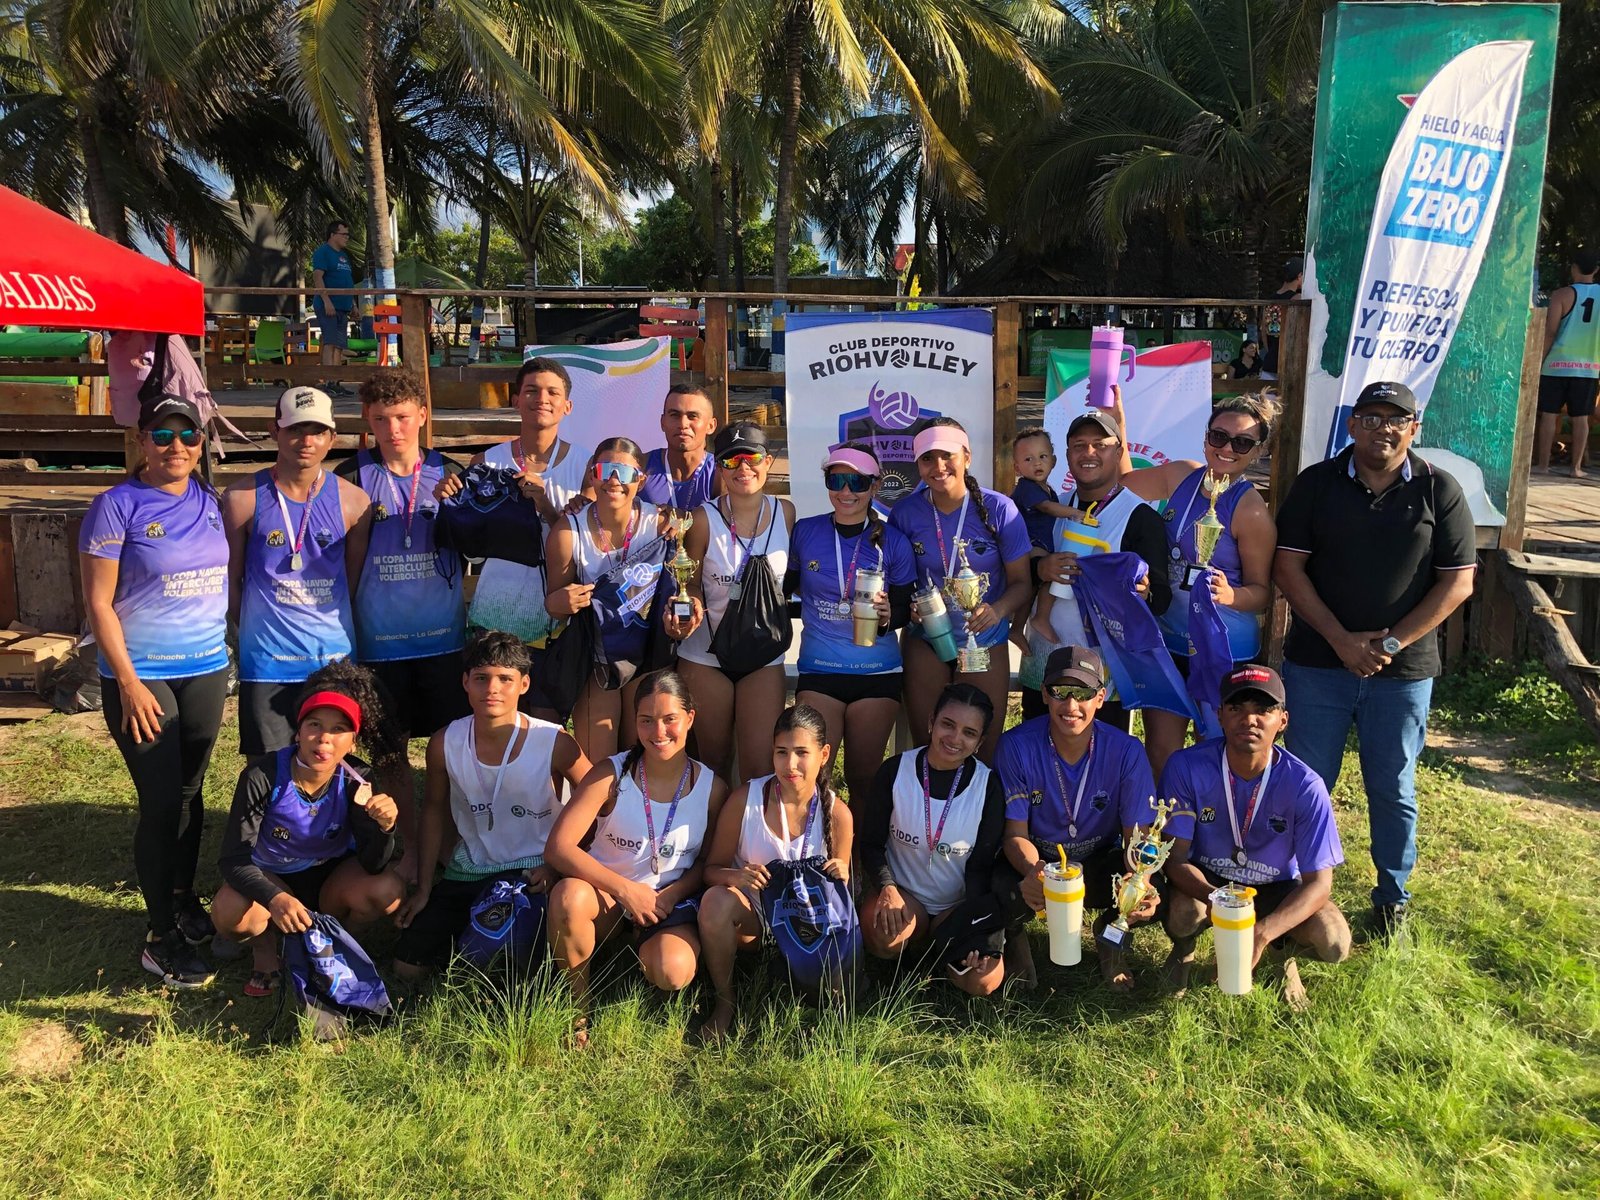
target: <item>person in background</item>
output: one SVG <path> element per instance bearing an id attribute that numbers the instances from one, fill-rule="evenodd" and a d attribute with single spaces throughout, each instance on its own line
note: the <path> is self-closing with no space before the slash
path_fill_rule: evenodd
<path id="1" fill-rule="evenodd" d="M 1260 376 L 1262 369 L 1258 344 L 1250 339 L 1242 343 L 1240 354 L 1229 363 L 1231 379 L 1255 378 Z"/>
<path id="2" fill-rule="evenodd" d="M 1582 248 L 1575 253 L 1569 267 L 1570 283 L 1552 292 L 1546 314 L 1543 355 L 1539 387 L 1535 466 L 1542 471 L 1549 469 L 1551 451 L 1561 412 L 1565 409 L 1572 427 L 1570 474 L 1581 479 L 1589 441 L 1589 425 L 1600 389 L 1600 319 L 1595 310 L 1600 300 L 1600 253 Z"/>
<path id="3" fill-rule="evenodd" d="M 354 307 L 355 297 L 349 294 L 334 296 L 328 290 L 354 288 L 353 270 L 347 251 L 350 235 L 349 225 L 341 219 L 328 223 L 325 242 L 316 248 L 311 261 L 314 293 L 312 303 L 314 316 L 318 326 L 320 364 L 330 367 L 342 366 L 348 343 L 350 315 Z M 331 394 L 342 397 L 351 395 L 350 391 L 330 377 L 325 386 Z"/>
<path id="4" fill-rule="evenodd" d="M 1280 273 L 1281 283 L 1264 309 L 1263 318 L 1264 353 L 1262 357 L 1260 379 L 1277 380 L 1280 369 L 1279 355 L 1284 315 L 1283 304 L 1300 298 L 1304 277 L 1304 259 L 1297 257 L 1285 261 Z"/>
<path id="5" fill-rule="evenodd" d="M 204 452 L 204 423 L 193 403 L 165 395 L 140 409 L 138 438 L 143 461 L 130 478 L 95 497 L 83 522 L 78 545 L 85 614 L 97 647 L 106 724 L 132 778 L 138 805 L 133 861 L 149 924 L 139 955 L 142 967 L 175 988 L 195 988 L 211 982 L 213 971 L 194 949 L 214 936 L 212 920 L 194 890 L 204 817 L 202 786 L 222 720 L 228 685 L 227 621 L 229 552 L 216 493 L 195 473 Z"/>

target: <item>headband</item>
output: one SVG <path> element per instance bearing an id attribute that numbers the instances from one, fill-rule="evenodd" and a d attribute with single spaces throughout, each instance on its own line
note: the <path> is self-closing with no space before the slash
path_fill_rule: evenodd
<path id="1" fill-rule="evenodd" d="M 970 454 L 970 444 L 966 433 L 957 427 L 948 425 L 938 425 L 925 428 L 915 436 L 913 447 L 913 458 L 919 458 L 927 452 L 936 450 L 954 454 L 960 450 L 967 450 Z"/>
<path id="2" fill-rule="evenodd" d="M 823 464 L 824 473 L 834 466 L 848 467 L 865 476 L 878 477 L 881 473 L 881 468 L 878 462 L 869 454 L 863 451 L 849 448 L 837 448 L 828 454 Z"/>
<path id="3" fill-rule="evenodd" d="M 297 724 L 303 722 L 309 712 L 322 707 L 332 708 L 344 714 L 352 723 L 354 732 L 359 733 L 361 726 L 361 709 L 355 700 L 341 693 L 326 690 L 313 693 L 300 706 L 297 718 Z"/>

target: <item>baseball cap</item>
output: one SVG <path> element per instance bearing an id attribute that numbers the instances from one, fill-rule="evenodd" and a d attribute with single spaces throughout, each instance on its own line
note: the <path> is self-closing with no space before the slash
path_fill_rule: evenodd
<path id="1" fill-rule="evenodd" d="M 1105 672 L 1102 658 L 1096 650 L 1079 646 L 1068 646 L 1059 648 L 1052 652 L 1047 660 L 1042 680 L 1042 687 L 1049 687 L 1062 682 L 1072 682 L 1096 689 L 1102 688 L 1105 683 Z"/>
<path id="2" fill-rule="evenodd" d="M 203 429 L 204 422 L 197 406 L 187 398 L 167 393 L 141 406 L 138 419 L 138 428 L 145 431 L 163 420 L 176 416 L 188 420 L 194 429 Z"/>
<path id="3" fill-rule="evenodd" d="M 769 449 L 767 435 L 762 427 L 750 422 L 736 422 L 716 432 L 713 447 L 714 455 L 720 457 Z"/>
<path id="4" fill-rule="evenodd" d="M 298 386 L 287 389 L 281 394 L 277 406 L 276 424 L 278 428 L 286 428 L 301 423 L 315 423 L 330 429 L 337 429 L 332 399 L 318 387 Z"/>
<path id="5" fill-rule="evenodd" d="M 1086 423 L 1092 423 L 1109 436 L 1121 443 L 1121 433 L 1114 418 L 1108 411 L 1100 409 L 1092 409 L 1081 413 L 1072 420 L 1067 431 L 1067 438 L 1070 439 L 1078 428 Z"/>
<path id="6" fill-rule="evenodd" d="M 1359 393 L 1351 412 L 1358 412 L 1365 407 L 1378 404 L 1386 404 L 1400 409 L 1404 412 L 1413 415 L 1418 411 L 1415 395 L 1409 387 L 1401 383 L 1380 381 L 1369 384 Z"/>
<path id="7" fill-rule="evenodd" d="M 1220 690 L 1220 703 L 1225 705 L 1247 692 L 1255 692 L 1265 696 L 1279 706 L 1286 705 L 1286 695 L 1283 683 L 1277 672 L 1262 664 L 1249 663 L 1238 668 L 1224 678 Z"/>

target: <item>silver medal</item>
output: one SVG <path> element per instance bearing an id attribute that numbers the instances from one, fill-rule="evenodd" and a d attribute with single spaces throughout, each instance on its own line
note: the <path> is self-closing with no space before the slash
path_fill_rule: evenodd
<path id="1" fill-rule="evenodd" d="M 659 854 L 652 854 L 649 861 L 651 875 L 659 875 L 661 872 L 661 860 Z"/>
<path id="2" fill-rule="evenodd" d="M 730 601 L 735 601 L 739 600 L 742 594 L 742 583 L 735 582 L 728 587 L 728 597 Z"/>
<path id="3" fill-rule="evenodd" d="M 304 566 L 303 557 L 300 552 L 296 551 L 291 554 L 289 566 L 292 571 L 301 571 Z"/>
<path id="4" fill-rule="evenodd" d="M 1235 863 L 1242 867 L 1247 865 L 1249 861 L 1249 857 L 1247 852 L 1242 848 L 1238 848 L 1235 852 L 1233 856 Z"/>
<path id="5" fill-rule="evenodd" d="M 1069 838 L 1076 839 L 1078 832 L 1078 828 L 1075 823 L 1070 823 L 1068 827 Z"/>
<path id="6" fill-rule="evenodd" d="M 408 550 L 412 548 L 412 535 L 407 533 L 404 538 L 404 547 Z"/>

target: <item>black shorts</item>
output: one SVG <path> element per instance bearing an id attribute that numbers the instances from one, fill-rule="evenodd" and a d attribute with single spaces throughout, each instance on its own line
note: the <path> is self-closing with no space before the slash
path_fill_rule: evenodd
<path id="1" fill-rule="evenodd" d="M 1587 417 L 1594 414 L 1596 407 L 1597 391 L 1600 391 L 1600 379 L 1579 377 L 1540 375 L 1537 410 L 1542 414 L 1559 414 L 1564 408 L 1570 417 Z"/>
<path id="2" fill-rule="evenodd" d="M 1254 888 L 1255 894 L 1253 900 L 1256 917 L 1259 920 L 1270 915 L 1278 909 L 1299 884 L 1297 879 L 1282 879 L 1271 883 L 1247 885 Z M 1233 881 L 1228 880 L 1208 869 L 1200 868 L 1201 872 L 1210 887 L 1219 888 L 1226 886 Z"/>
<path id="3" fill-rule="evenodd" d="M 439 879 L 431 890 L 428 903 L 400 933 L 394 952 L 395 959 L 401 962 L 420 966 L 441 967 L 448 961 L 458 938 L 466 926 L 478 897 L 497 879 L 519 882 L 525 878 L 524 872 L 519 869 L 499 873 L 475 881 Z"/>
<path id="4" fill-rule="evenodd" d="M 897 671 L 881 674 L 833 673 L 802 673 L 798 675 L 795 691 L 797 695 L 810 691 L 848 705 L 857 701 L 878 699 L 889 700 L 899 703 L 902 697 L 902 672 Z"/>
<path id="5" fill-rule="evenodd" d="M 287 683 L 252 681 L 241 681 L 238 690 L 238 710 L 240 734 L 240 753 L 247 758 L 274 752 L 294 742 L 296 730 L 296 703 L 305 681 Z"/>
<path id="6" fill-rule="evenodd" d="M 1107 724 L 1124 732 L 1131 732 L 1131 710 L 1123 707 L 1119 701 L 1107 699 L 1102 705 L 1096 716 L 1096 720 Z M 1021 691 L 1021 716 L 1024 721 L 1048 714 L 1048 704 L 1041 689 L 1025 688 Z"/>
<path id="7" fill-rule="evenodd" d="M 320 897 L 322 889 L 335 870 L 354 855 L 348 853 L 323 863 L 292 873 L 272 873 L 301 904 L 312 911 L 320 911 Z"/>
<path id="8" fill-rule="evenodd" d="M 463 683 L 463 654 L 460 650 L 419 658 L 365 663 L 381 683 L 390 706 L 390 714 L 412 738 L 429 737 L 455 720 L 468 714 L 471 708 Z"/>

